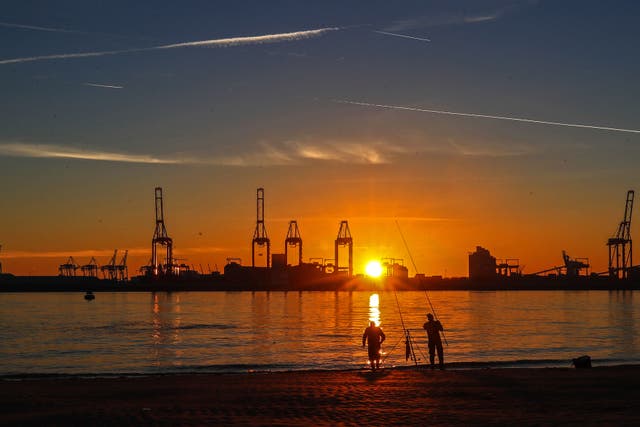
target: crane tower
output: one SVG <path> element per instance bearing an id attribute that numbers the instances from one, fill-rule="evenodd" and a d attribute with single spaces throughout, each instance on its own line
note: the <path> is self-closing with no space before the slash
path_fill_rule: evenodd
<path id="1" fill-rule="evenodd" d="M 341 271 L 347 271 L 350 278 L 353 274 L 353 240 L 349 228 L 348 221 L 343 220 L 340 224 L 339 232 L 335 241 L 335 268 L 334 272 L 338 273 Z M 339 247 L 346 246 L 348 247 L 348 267 L 340 267 L 339 258 Z"/>
<path id="2" fill-rule="evenodd" d="M 164 221 L 162 187 L 155 187 L 155 208 L 156 224 L 154 234 L 152 240 L 152 253 L 151 266 L 153 275 L 166 274 L 171 274 L 173 265 L 172 240 L 168 235 Z M 164 260 L 164 263 L 158 259 L 158 244 L 166 249 Z"/>
<path id="3" fill-rule="evenodd" d="M 256 246 L 262 247 L 265 246 L 267 250 L 266 255 L 266 264 L 267 268 L 270 267 L 270 240 L 268 237 L 264 222 L 264 188 L 257 188 L 257 220 L 252 242 L 252 267 L 255 267 L 255 250 Z"/>
<path id="4" fill-rule="evenodd" d="M 296 221 L 292 220 L 289 224 L 287 235 L 285 241 L 285 264 L 289 266 L 288 254 L 288 250 L 290 246 L 293 248 L 298 247 L 298 265 L 302 265 L 302 241 L 299 229 Z"/>
<path id="5" fill-rule="evenodd" d="M 608 269 L 610 277 L 623 278 L 627 278 L 629 269 L 632 267 L 632 241 L 630 232 L 632 211 L 634 198 L 634 190 L 628 190 L 623 221 L 619 225 L 616 233 L 614 237 L 608 239 L 607 243 L 609 255 L 609 262 Z"/>

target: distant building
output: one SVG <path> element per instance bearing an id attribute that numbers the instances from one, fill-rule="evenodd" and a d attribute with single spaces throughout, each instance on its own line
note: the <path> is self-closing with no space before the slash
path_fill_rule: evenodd
<path id="1" fill-rule="evenodd" d="M 492 256 L 488 250 L 477 245 L 475 252 L 469 254 L 469 277 L 472 279 L 488 279 L 496 277 L 496 258 Z"/>

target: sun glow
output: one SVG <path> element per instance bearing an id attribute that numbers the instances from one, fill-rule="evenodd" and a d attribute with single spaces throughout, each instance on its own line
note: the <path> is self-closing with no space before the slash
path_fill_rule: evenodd
<path id="1" fill-rule="evenodd" d="M 366 265 L 365 270 L 366 274 L 371 277 L 375 277 L 376 278 L 381 276 L 382 272 L 382 268 L 381 264 L 377 261 L 371 261 Z"/>

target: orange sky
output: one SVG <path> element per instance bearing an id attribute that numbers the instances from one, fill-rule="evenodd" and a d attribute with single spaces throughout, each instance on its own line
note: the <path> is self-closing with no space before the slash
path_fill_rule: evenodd
<path id="1" fill-rule="evenodd" d="M 392 180 L 387 166 L 361 166 L 356 168 L 336 167 L 324 169 L 334 177 L 317 186 L 315 174 L 293 168 L 286 174 L 265 173 L 265 224 L 272 243 L 272 253 L 282 253 L 289 220 L 297 219 L 303 240 L 303 258 L 333 258 L 333 247 L 340 221 L 348 219 L 354 242 L 354 269 L 361 274 L 367 261 L 385 257 L 402 258 L 413 276 L 414 270 L 395 223 L 400 224 L 419 271 L 428 275 L 467 276 L 467 253 L 479 245 L 489 249 L 496 258 L 519 258 L 525 274 L 562 264 L 561 251 L 565 250 L 573 257 L 589 257 L 594 271 L 606 271 L 607 255 L 606 240 L 615 230 L 622 216 L 626 191 L 623 187 L 614 195 L 602 190 L 590 208 L 576 208 L 588 205 L 585 200 L 592 190 L 583 189 L 559 194 L 551 187 L 534 186 L 528 191 L 511 184 L 468 176 L 458 167 L 453 168 L 455 176 L 413 180 L 410 171 L 395 170 Z M 79 197 L 73 196 L 61 202 L 46 197 L 39 208 L 32 208 L 10 218 L 1 258 L 5 272 L 21 275 L 57 275 L 57 267 L 72 254 L 78 264 L 84 264 L 94 255 L 100 264 L 106 264 L 116 247 L 120 250 L 119 259 L 128 248 L 130 275 L 150 259 L 150 242 L 154 227 L 154 186 L 138 183 L 86 206 Z M 241 257 L 244 265 L 251 263 L 251 240 L 255 226 L 255 188 L 244 182 L 232 186 L 219 184 L 188 191 L 175 183 L 164 186 L 165 218 L 169 234 L 174 240 L 174 255 L 197 269 L 223 268 L 227 257 Z"/>

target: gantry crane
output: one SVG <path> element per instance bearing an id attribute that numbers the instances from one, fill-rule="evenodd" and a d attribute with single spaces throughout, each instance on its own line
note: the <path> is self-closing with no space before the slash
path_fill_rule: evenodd
<path id="1" fill-rule="evenodd" d="M 100 269 L 102 272 L 105 279 L 116 281 L 117 279 L 117 270 L 116 265 L 117 249 L 115 249 L 113 255 L 108 264 L 100 266 Z"/>
<path id="2" fill-rule="evenodd" d="M 262 247 L 266 245 L 266 265 L 268 269 L 271 263 L 270 248 L 270 240 L 268 237 L 264 222 L 264 188 L 257 188 L 257 217 L 256 226 L 252 241 L 252 267 L 255 267 L 255 250 L 256 246 Z"/>
<path id="3" fill-rule="evenodd" d="M 632 241 L 630 232 L 634 195 L 634 190 L 628 190 L 623 221 L 619 225 L 614 237 L 608 239 L 607 243 L 609 256 L 608 272 L 610 277 L 621 278 L 627 278 L 629 269 L 632 267 Z"/>
<path id="4" fill-rule="evenodd" d="M 97 278 L 98 274 L 98 270 L 99 268 L 97 264 L 97 262 L 94 257 L 92 257 L 88 264 L 82 265 L 80 268 L 83 275 L 83 276 L 88 277 L 92 277 Z"/>
<path id="5" fill-rule="evenodd" d="M 334 273 L 337 273 L 347 271 L 350 278 L 353 274 L 353 240 L 349 228 L 348 221 L 342 220 L 340 226 L 337 237 L 335 241 L 335 268 Z M 346 246 L 348 247 L 348 267 L 340 267 L 339 258 L 339 247 Z"/>
<path id="6" fill-rule="evenodd" d="M 151 261 L 152 273 L 155 277 L 161 274 L 172 274 L 173 270 L 173 243 L 167 232 L 164 221 L 163 202 L 162 187 L 155 187 L 155 210 L 156 222 L 154 234 L 152 240 L 152 257 Z M 165 253 L 164 262 L 158 260 L 157 246 L 159 245 L 166 248 L 166 252 Z"/>
<path id="7" fill-rule="evenodd" d="M 125 253 L 119 264 L 115 265 L 117 280 L 119 281 L 123 281 L 123 282 L 128 280 L 128 269 L 127 264 L 128 250 L 125 250 Z"/>
<path id="8" fill-rule="evenodd" d="M 70 256 L 67 261 L 66 263 L 59 265 L 59 272 L 60 276 L 67 277 L 74 277 L 76 274 L 76 270 L 79 268 L 72 256 Z"/>
<path id="9" fill-rule="evenodd" d="M 296 220 L 290 220 L 289 226 L 287 234 L 285 240 L 285 264 L 289 266 L 288 251 L 289 247 L 293 248 L 298 247 L 298 260 L 297 265 L 302 265 L 302 241 L 299 229 Z"/>

